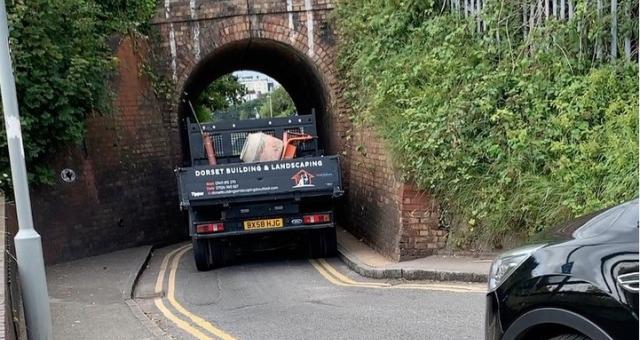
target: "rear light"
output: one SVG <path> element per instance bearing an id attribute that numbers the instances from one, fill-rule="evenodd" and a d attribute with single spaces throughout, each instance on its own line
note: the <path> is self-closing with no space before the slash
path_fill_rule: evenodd
<path id="1" fill-rule="evenodd" d="M 219 232 L 224 231 L 224 224 L 222 223 L 210 223 L 206 224 L 200 224 L 196 226 L 196 232 L 199 234 L 205 234 Z"/>
<path id="2" fill-rule="evenodd" d="M 326 223 L 331 222 L 331 215 L 329 214 L 316 214 L 312 215 L 307 215 L 303 217 L 303 223 L 306 224 L 313 224 Z"/>

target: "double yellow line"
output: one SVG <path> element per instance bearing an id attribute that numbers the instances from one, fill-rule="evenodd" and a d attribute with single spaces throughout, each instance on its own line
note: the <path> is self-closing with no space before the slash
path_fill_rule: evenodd
<path id="1" fill-rule="evenodd" d="M 464 293 L 486 293 L 487 290 L 477 285 L 452 284 L 418 283 L 407 283 L 394 285 L 384 282 L 368 282 L 356 281 L 339 272 L 334 268 L 324 259 L 309 260 L 313 266 L 326 280 L 335 285 L 347 287 L 383 289 L 408 289 L 421 290 L 442 291 Z"/>
<path id="2" fill-rule="evenodd" d="M 163 315 L 181 329 L 198 339 L 212 339 L 217 338 L 225 340 L 236 340 L 233 336 L 200 317 L 190 312 L 177 301 L 175 296 L 176 274 L 181 258 L 193 247 L 188 243 L 170 252 L 163 258 L 155 286 L 155 292 L 161 297 L 165 284 L 165 277 L 169 271 L 166 290 L 166 299 L 174 311 L 166 306 L 164 298 L 160 297 L 154 299 L 154 304 Z M 407 289 L 441 291 L 468 293 L 486 293 L 485 289 L 475 286 L 459 284 L 400 284 L 394 285 L 384 282 L 368 282 L 356 281 L 341 273 L 333 267 L 324 259 L 309 260 L 313 267 L 327 280 L 331 283 L 338 286 L 347 287 L 381 289 Z"/>
<path id="3" fill-rule="evenodd" d="M 190 312 L 181 305 L 175 298 L 175 290 L 176 272 L 180 261 L 183 255 L 191 249 L 192 245 L 185 245 L 174 250 L 166 255 L 163 259 L 158 277 L 156 281 L 155 290 L 156 294 L 162 294 L 164 286 L 164 279 L 166 275 L 167 269 L 169 269 L 169 276 L 167 284 L 166 298 L 172 308 L 180 314 L 180 317 L 173 313 L 170 309 L 165 306 L 163 298 L 159 297 L 154 300 L 156 306 L 164 316 L 180 328 L 198 339 L 210 339 L 217 338 L 225 340 L 231 340 L 235 338 L 206 320 Z M 185 321 L 186 318 L 191 321 Z"/>

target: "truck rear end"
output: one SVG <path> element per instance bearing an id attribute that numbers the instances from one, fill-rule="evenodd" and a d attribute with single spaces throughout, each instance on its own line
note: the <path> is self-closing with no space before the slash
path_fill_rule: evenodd
<path id="1" fill-rule="evenodd" d="M 316 138 L 299 144 L 294 158 L 264 162 L 245 163 L 239 158 L 247 136 L 251 133 L 261 132 L 282 139 L 285 132 L 317 135 L 314 115 L 279 118 L 222 122 L 199 124 L 188 123 L 191 166 L 176 169 L 180 199 L 180 207 L 187 212 L 189 233 L 192 238 L 197 269 L 202 270 L 223 266 L 233 254 L 230 248 L 236 243 L 242 243 L 257 247 L 260 240 L 267 237 L 276 238 L 285 233 L 297 233 L 306 239 L 310 257 L 332 256 L 336 250 L 334 200 L 342 195 L 339 160 L 337 156 L 323 156 Z M 215 152 L 215 165 L 211 165 L 204 147 L 206 136 L 211 139 Z"/>

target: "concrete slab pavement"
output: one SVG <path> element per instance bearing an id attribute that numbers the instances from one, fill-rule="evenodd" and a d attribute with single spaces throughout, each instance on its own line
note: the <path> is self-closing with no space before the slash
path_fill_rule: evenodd
<path id="1" fill-rule="evenodd" d="M 141 310 L 131 298 L 132 290 L 139 275 L 146 263 L 151 250 L 151 246 L 143 246 L 124 250 L 112 253 L 54 265 L 47 267 L 47 280 L 52 313 L 54 338 L 61 339 L 166 339 L 164 332 L 143 315 Z"/>
<path id="2" fill-rule="evenodd" d="M 396 262 L 385 257 L 374 250 L 339 226 L 337 232 L 339 256 L 350 269 L 365 277 L 380 279 L 432 280 L 441 281 L 486 282 L 491 263 L 493 257 L 483 256 L 477 257 L 461 256 L 436 255 L 408 261 Z"/>

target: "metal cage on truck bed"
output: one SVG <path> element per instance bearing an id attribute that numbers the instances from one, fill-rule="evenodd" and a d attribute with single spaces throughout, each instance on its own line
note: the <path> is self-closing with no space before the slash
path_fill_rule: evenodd
<path id="1" fill-rule="evenodd" d="M 260 132 L 282 139 L 284 132 L 298 132 L 316 136 L 315 115 L 304 115 L 278 118 L 218 122 L 201 124 L 189 123 L 189 138 L 192 163 L 190 167 L 176 169 L 181 207 L 201 206 L 281 199 L 298 199 L 304 197 L 338 197 L 342 195 L 340 166 L 338 156 L 322 156 L 316 138 L 299 144 L 295 158 L 267 162 L 245 163 L 240 160 L 239 156 L 249 133 Z M 217 165 L 209 165 L 203 144 L 203 132 L 212 138 L 216 155 Z"/>
<path id="2" fill-rule="evenodd" d="M 260 132 L 282 139 L 284 132 L 290 132 L 305 133 L 317 137 L 315 115 L 296 116 L 249 120 L 225 121 L 197 124 L 187 120 L 189 135 L 191 166 L 206 165 L 208 164 L 202 139 L 202 133 L 209 134 L 212 138 L 218 164 L 237 163 L 241 162 L 239 156 L 248 134 Z M 318 147 L 318 141 L 315 139 L 298 144 L 298 157 L 313 156 L 319 156 L 321 152 Z"/>

